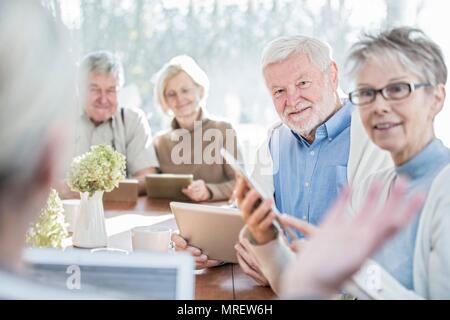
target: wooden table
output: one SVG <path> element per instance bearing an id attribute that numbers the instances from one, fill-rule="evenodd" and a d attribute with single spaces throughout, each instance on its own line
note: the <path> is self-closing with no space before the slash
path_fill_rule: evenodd
<path id="1" fill-rule="evenodd" d="M 220 267 L 210 268 L 196 271 L 196 285 L 195 298 L 199 300 L 214 299 L 221 300 L 225 299 L 230 300 L 243 300 L 250 299 L 255 300 L 276 298 L 271 288 L 258 286 L 255 281 L 243 273 L 239 265 L 231 264 L 227 264 Z M 104 202 L 105 214 L 108 228 L 113 229 L 112 242 L 123 243 L 124 238 L 129 239 L 129 227 L 137 225 L 146 225 L 150 220 L 154 224 L 169 225 L 176 228 L 176 224 L 170 210 L 168 200 L 156 199 L 148 199 L 145 197 L 140 197 L 137 203 L 109 202 Z"/>

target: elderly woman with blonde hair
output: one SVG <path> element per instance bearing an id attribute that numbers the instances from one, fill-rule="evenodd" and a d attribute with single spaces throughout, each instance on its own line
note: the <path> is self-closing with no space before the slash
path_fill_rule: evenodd
<path id="1" fill-rule="evenodd" d="M 160 106 L 165 113 L 173 117 L 171 124 L 171 128 L 161 133 L 154 138 L 154 145 L 160 165 L 159 169 L 161 173 L 193 174 L 195 180 L 183 191 L 192 201 L 213 201 L 229 199 L 232 194 L 234 183 L 234 173 L 230 166 L 224 163 L 219 152 L 222 147 L 226 148 L 236 156 L 239 156 L 237 147 L 236 134 L 229 122 L 211 119 L 205 110 L 209 89 L 209 80 L 205 73 L 191 57 L 183 55 L 173 58 L 163 66 L 156 76 L 156 82 L 154 90 L 155 104 Z"/>
<path id="2" fill-rule="evenodd" d="M 165 113 L 173 117 L 170 128 L 154 137 L 155 150 L 160 164 L 159 170 L 163 173 L 193 174 L 195 180 L 183 191 L 192 201 L 213 201 L 229 199 L 232 195 L 235 182 L 235 177 L 233 169 L 223 161 L 219 152 L 221 147 L 225 148 L 237 158 L 241 160 L 241 155 L 238 149 L 235 131 L 228 122 L 211 119 L 205 110 L 209 87 L 209 81 L 206 74 L 191 57 L 184 55 L 173 57 L 156 75 L 154 92 L 155 104 L 160 106 Z M 202 254 L 201 248 L 192 247 L 180 236 L 175 234 L 172 238 L 176 249 L 181 251 L 188 250 L 196 259 L 197 268 L 217 266 L 222 262 L 208 259 L 206 255 Z"/>

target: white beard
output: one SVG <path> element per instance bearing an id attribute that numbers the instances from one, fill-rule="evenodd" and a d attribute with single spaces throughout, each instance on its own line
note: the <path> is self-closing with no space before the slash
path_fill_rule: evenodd
<path id="1" fill-rule="evenodd" d="M 303 102 L 298 103 L 294 108 L 290 107 L 285 109 L 282 116 L 282 121 L 293 131 L 299 135 L 305 137 L 309 136 L 333 114 L 336 110 L 334 93 L 329 96 L 330 97 L 325 96 L 318 104 L 312 105 L 311 109 L 306 111 L 311 113 L 308 119 L 303 121 L 301 125 L 297 122 L 290 120 L 288 116 L 289 113 L 296 110 L 301 110 L 305 107 L 305 103 Z"/>

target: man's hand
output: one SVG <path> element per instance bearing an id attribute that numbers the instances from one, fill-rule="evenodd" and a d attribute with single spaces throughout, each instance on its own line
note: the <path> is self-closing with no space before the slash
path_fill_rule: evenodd
<path id="1" fill-rule="evenodd" d="M 279 219 L 280 223 L 286 228 L 291 228 L 295 229 L 300 232 L 307 238 L 314 236 L 317 231 L 318 231 L 318 227 L 298 218 L 285 214 L 280 214 Z"/>
<path id="2" fill-rule="evenodd" d="M 280 223 L 287 229 L 288 228 L 294 229 L 300 232 L 307 238 L 313 237 L 318 230 L 318 227 L 311 224 L 305 221 L 292 216 L 285 214 L 279 216 Z M 297 253 L 304 249 L 308 241 L 304 238 L 300 239 L 295 239 L 289 244 L 286 238 L 286 241 L 291 249 L 291 250 Z"/>
<path id="3" fill-rule="evenodd" d="M 243 239 L 238 243 L 234 246 L 237 252 L 237 258 L 240 266 L 244 273 L 246 274 L 256 281 L 258 285 L 264 286 L 268 286 L 269 284 L 268 280 L 265 277 L 258 266 L 255 258 L 251 254 L 248 248 L 249 244 L 247 239 Z"/>
<path id="4" fill-rule="evenodd" d="M 157 169 L 154 167 L 147 167 L 149 168 L 145 168 L 137 172 L 136 173 L 133 177 L 134 179 L 138 180 L 138 194 L 141 195 L 145 195 L 146 193 L 145 175 L 150 174 L 157 173 Z"/>
<path id="5" fill-rule="evenodd" d="M 263 245 L 275 239 L 277 234 L 272 223 L 275 218 L 276 213 L 272 211 L 272 200 L 268 199 L 259 204 L 260 200 L 260 195 L 254 190 L 250 190 L 248 184 L 242 176 L 236 174 L 236 180 L 235 195 L 237 204 L 242 213 L 244 221 L 255 241 L 259 244 Z"/>
<path id="6" fill-rule="evenodd" d="M 182 189 L 182 192 L 186 195 L 192 200 L 198 202 L 211 200 L 212 195 L 210 191 L 206 185 L 205 181 L 201 180 L 195 180 L 186 188 Z"/>
<path id="7" fill-rule="evenodd" d="M 201 250 L 195 247 L 188 245 L 187 241 L 178 234 L 174 233 L 171 238 L 175 246 L 175 251 L 184 251 L 188 252 L 195 258 L 196 268 L 199 269 L 214 267 L 223 264 L 223 261 L 214 260 L 210 260 L 204 253 L 203 255 Z"/>

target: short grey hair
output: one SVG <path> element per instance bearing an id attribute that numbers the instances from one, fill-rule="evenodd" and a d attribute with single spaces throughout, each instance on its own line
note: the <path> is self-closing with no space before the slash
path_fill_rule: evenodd
<path id="1" fill-rule="evenodd" d="M 16 0 L 18 1 L 0 1 L 0 70 L 0 186 L 10 186 L 14 183 L 24 183 L 28 184 L 38 169 L 36 164 L 41 160 L 49 135 L 49 129 L 62 120 L 65 126 L 71 117 L 75 115 L 75 60 L 68 52 L 68 43 L 69 35 L 63 26 L 55 22 L 54 18 L 36 1 Z M 11 30 L 21 30 L 21 32 L 11 32 Z"/>
<path id="2" fill-rule="evenodd" d="M 300 35 L 295 36 L 281 37 L 273 40 L 264 47 L 262 55 L 261 62 L 262 72 L 270 64 L 283 61 L 295 54 L 300 53 L 306 54 L 310 61 L 316 65 L 320 70 L 325 71 L 333 62 L 331 46 L 326 43 L 317 39 Z"/>
<path id="3" fill-rule="evenodd" d="M 117 77 L 119 86 L 122 87 L 124 83 L 124 73 L 123 66 L 119 58 L 118 58 L 110 52 L 101 50 L 103 51 L 96 51 L 88 53 L 82 60 L 80 64 L 80 80 L 84 82 L 87 78 L 90 73 L 93 73 L 105 75 L 113 74 Z"/>
<path id="4" fill-rule="evenodd" d="M 206 102 L 209 92 L 209 80 L 206 74 L 195 61 L 192 57 L 185 55 L 180 55 L 174 57 L 168 62 L 155 74 L 154 79 L 155 86 L 154 87 L 154 103 L 162 109 L 166 113 L 170 112 L 165 97 L 165 91 L 168 81 L 181 72 L 185 72 L 193 81 L 196 85 L 203 88 L 203 96 L 201 97 L 200 104 L 201 107 L 206 107 Z"/>
<path id="5" fill-rule="evenodd" d="M 445 84 L 447 80 L 447 69 L 442 52 L 439 46 L 428 37 L 422 30 L 409 27 L 399 27 L 384 31 L 376 35 L 367 34 L 363 34 L 361 39 L 351 47 L 349 55 L 347 59 L 348 71 L 350 75 L 355 76 L 367 61 L 371 60 L 379 63 L 392 62 L 396 62 L 403 66 L 421 79 L 434 85 L 441 84 Z"/>

